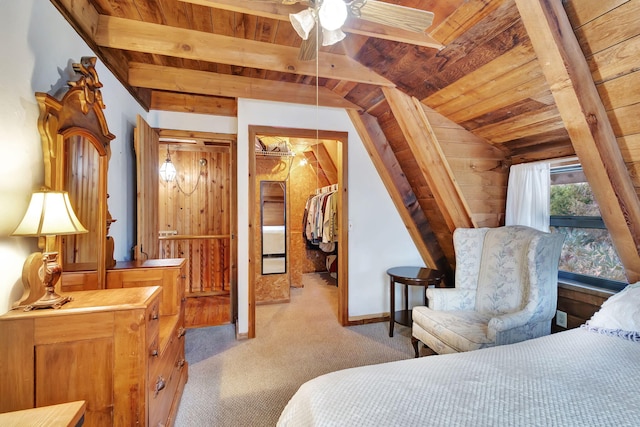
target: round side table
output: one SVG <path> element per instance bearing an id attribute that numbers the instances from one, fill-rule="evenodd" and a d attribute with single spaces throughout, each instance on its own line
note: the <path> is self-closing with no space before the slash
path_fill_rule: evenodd
<path id="1" fill-rule="evenodd" d="M 407 326 L 411 327 L 412 323 L 412 313 L 408 306 L 409 299 L 408 290 L 409 286 L 420 286 L 424 288 L 423 295 L 423 302 L 425 306 L 427 305 L 426 292 L 426 288 L 430 285 L 444 287 L 444 273 L 434 269 L 408 266 L 394 267 L 387 270 L 390 280 L 390 319 L 389 336 L 393 338 L 394 323 L 398 323 Z M 395 283 L 399 283 L 404 285 L 404 309 L 395 311 Z"/>

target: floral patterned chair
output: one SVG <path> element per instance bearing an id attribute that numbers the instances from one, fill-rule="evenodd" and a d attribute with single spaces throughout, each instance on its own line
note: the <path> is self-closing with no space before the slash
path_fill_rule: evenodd
<path id="1" fill-rule="evenodd" d="M 495 228 L 456 229 L 453 236 L 456 261 L 455 288 L 427 288 L 428 307 L 420 306 L 413 308 L 412 342 L 417 358 L 419 355 L 419 341 L 438 354 L 468 351 L 493 346 L 517 342 L 549 334 L 557 302 L 557 277 L 558 263 L 564 238 L 562 234 L 545 233 L 525 226 L 507 226 Z"/>

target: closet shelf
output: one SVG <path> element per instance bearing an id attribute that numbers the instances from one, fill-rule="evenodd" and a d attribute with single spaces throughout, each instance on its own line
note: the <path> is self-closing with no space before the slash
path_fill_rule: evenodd
<path id="1" fill-rule="evenodd" d="M 296 154 L 290 151 L 285 152 L 277 151 L 268 151 L 260 150 L 262 151 L 257 151 L 255 152 L 256 156 L 273 157 L 294 157 L 295 155 Z"/>

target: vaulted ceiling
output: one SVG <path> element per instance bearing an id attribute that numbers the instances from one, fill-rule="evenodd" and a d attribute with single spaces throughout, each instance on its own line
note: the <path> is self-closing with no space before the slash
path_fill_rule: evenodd
<path id="1" fill-rule="evenodd" d="M 640 277 L 640 209 L 636 198 L 640 184 L 630 178 L 628 168 L 637 168 L 632 150 L 621 152 L 615 137 L 636 141 L 640 130 L 626 123 L 630 105 L 640 105 L 640 94 L 623 90 L 626 84 L 636 82 L 637 56 L 623 52 L 638 52 L 640 2 L 634 0 L 552 1 L 537 11 L 540 1 L 518 0 L 384 0 L 391 3 L 434 12 L 433 24 L 422 34 L 351 19 L 343 27 L 348 36 L 340 43 L 319 49 L 316 61 L 298 61 L 301 40 L 288 21 L 288 13 L 299 11 L 303 5 L 283 6 L 280 1 L 258 0 L 50 0 L 145 108 L 236 115 L 236 98 L 250 98 L 347 108 L 352 116 L 363 118 L 360 128 L 371 135 L 382 133 L 384 142 L 369 151 L 377 150 L 379 168 L 387 168 L 386 184 L 397 187 L 396 203 L 404 204 L 418 240 L 440 242 L 424 248 L 437 266 L 446 257 L 452 265 L 451 233 L 456 226 L 499 225 L 502 219 L 506 170 L 511 163 L 578 155 L 591 182 L 609 182 L 594 190 L 601 200 L 621 206 L 606 222 L 621 221 L 625 225 L 612 233 L 620 248 L 634 252 L 622 262 Z M 440 151 L 427 152 L 406 137 L 427 115 L 431 123 L 440 123 L 443 130 L 425 128 L 444 140 L 451 130 L 468 132 L 473 144 L 481 141 L 486 147 L 467 157 L 463 166 L 472 175 L 482 169 L 481 184 L 467 184 L 455 176 L 455 162 L 431 174 L 418 152 L 435 164 Z M 592 108 L 593 94 L 581 95 L 584 81 L 597 88 L 595 96 L 605 107 L 593 116 L 610 126 L 605 136 L 594 131 L 576 146 L 579 133 L 589 132 L 589 118 L 573 127 L 567 111 L 585 112 Z M 569 17 L 572 41 L 567 41 L 566 28 L 553 24 L 555 13 Z M 485 212 L 478 213 L 473 206 L 477 189 L 482 187 Z M 456 149 L 454 144 L 442 149 L 447 157 Z M 394 157 L 385 160 L 387 144 Z M 576 52 L 579 66 L 571 69 Z M 498 200 L 501 206 L 491 206 L 491 198 Z M 562 97 L 569 86 L 569 99 Z M 449 181 L 438 178 L 449 173 Z"/>
<path id="2" fill-rule="evenodd" d="M 406 0 L 389 2 L 434 12 L 434 22 L 424 35 L 378 25 L 369 25 L 373 31 L 351 29 L 364 21 L 350 19 L 347 25 L 348 36 L 341 42 L 321 49 L 317 61 L 297 61 L 301 41 L 288 20 L 287 12 L 300 10 L 302 5 L 288 6 L 257 0 L 85 0 L 86 6 L 79 12 L 79 1 L 53 0 L 63 12 L 96 48 L 97 52 L 122 81 L 129 86 L 147 109 L 169 102 L 215 107 L 228 106 L 233 98 L 246 97 L 354 108 L 373 113 L 384 101 L 383 87 L 396 87 L 513 155 L 535 156 L 529 148 L 544 152 L 550 147 L 559 155 L 573 154 L 570 142 L 514 2 L 502 0 Z M 316 74 L 320 93 L 316 98 Z"/>

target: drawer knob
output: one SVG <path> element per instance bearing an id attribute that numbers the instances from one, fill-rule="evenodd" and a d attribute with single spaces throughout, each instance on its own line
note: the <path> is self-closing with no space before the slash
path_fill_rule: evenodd
<path id="1" fill-rule="evenodd" d="M 155 387 L 155 395 L 156 397 L 158 393 L 165 388 L 166 384 L 164 377 L 158 376 Z"/>
<path id="2" fill-rule="evenodd" d="M 158 349 L 153 349 L 150 353 L 151 356 L 154 357 L 158 357 L 159 353 Z"/>
<path id="3" fill-rule="evenodd" d="M 185 359 L 183 358 L 182 358 L 176 362 L 176 367 L 180 370 L 184 367 L 185 363 Z"/>
<path id="4" fill-rule="evenodd" d="M 150 314 L 150 320 L 157 320 L 159 317 L 158 313 L 155 311 Z"/>
<path id="5" fill-rule="evenodd" d="M 184 327 L 180 327 L 178 330 L 177 337 L 179 338 L 183 337 L 186 333 L 186 329 Z"/>

